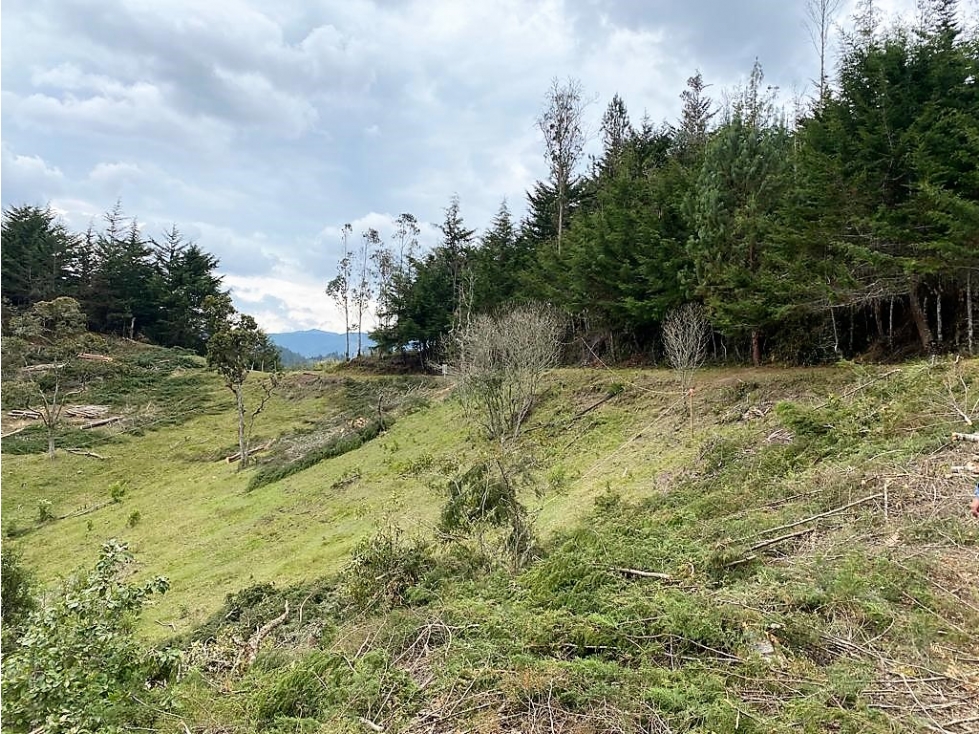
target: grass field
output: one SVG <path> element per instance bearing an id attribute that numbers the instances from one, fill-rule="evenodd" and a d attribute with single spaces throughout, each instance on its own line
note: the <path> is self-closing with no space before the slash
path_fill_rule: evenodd
<path id="1" fill-rule="evenodd" d="M 149 642 L 180 634 L 197 641 L 198 672 L 181 684 L 181 715 L 194 731 L 365 731 L 360 717 L 392 731 L 507 730 L 534 731 L 976 731 L 979 677 L 975 648 L 979 626 L 979 524 L 967 517 L 969 478 L 947 476 L 971 457 L 969 445 L 949 443 L 950 432 L 966 429 L 961 413 L 977 418 L 979 362 L 837 367 L 813 369 L 705 370 L 697 376 L 692 422 L 673 377 L 667 371 L 574 369 L 555 371 L 522 439 L 541 493 L 524 496 L 542 540 L 542 558 L 521 572 L 467 567 L 464 554 L 434 541 L 444 480 L 469 465 L 485 445 L 445 381 L 322 373 L 292 373 L 256 427 L 255 444 L 277 439 L 258 467 L 239 472 L 222 458 L 236 449 L 232 401 L 214 377 L 185 365 L 158 375 L 115 405 L 128 416 L 167 415 L 164 406 L 192 406 L 180 420 L 122 421 L 87 447 L 103 457 L 5 453 L 2 464 L 4 546 L 16 547 L 45 581 L 92 564 L 100 541 L 113 536 L 130 541 L 143 575 L 166 574 L 173 589 L 148 610 L 140 633 Z M 425 572 L 411 577 L 402 601 L 359 608 L 349 600 L 351 551 L 365 569 L 365 541 L 394 523 L 407 532 L 385 547 L 393 565 L 418 542 Z M 309 604 L 273 635 L 252 670 L 238 679 L 219 665 L 221 645 L 279 614 L 284 597 Z M 393 421 L 387 430 L 346 453 L 294 472 L 296 462 L 377 413 Z M 282 479 L 248 490 L 257 472 L 288 466 Z M 40 501 L 49 501 L 56 520 L 38 522 Z M 244 600 L 225 601 L 246 586 L 258 589 Z M 224 685 L 243 695 L 217 695 Z"/>

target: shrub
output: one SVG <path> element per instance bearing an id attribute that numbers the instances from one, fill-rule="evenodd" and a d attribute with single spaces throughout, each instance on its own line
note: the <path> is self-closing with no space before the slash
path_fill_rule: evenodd
<path id="1" fill-rule="evenodd" d="M 2 572 L 0 576 L 0 619 L 2 619 L 2 648 L 4 655 L 9 652 L 20 632 L 23 624 L 31 612 L 36 609 L 37 603 L 33 593 L 34 579 L 29 570 L 24 567 L 18 554 L 11 550 L 5 550 L 0 557 Z"/>
<path id="2" fill-rule="evenodd" d="M 43 728 L 48 733 L 93 731 L 120 732 L 129 726 L 150 724 L 155 716 L 152 703 L 161 704 L 158 690 L 150 688 L 153 681 L 172 676 L 175 660 L 173 652 L 152 654 L 139 648 L 132 633 L 134 623 L 149 596 L 167 591 L 169 584 L 162 576 L 141 584 L 124 583 L 120 578 L 123 567 L 133 559 L 125 544 L 112 540 L 103 544 L 95 569 L 86 577 L 76 577 L 67 581 L 58 597 L 29 614 L 17 649 L 3 660 L 2 705 L 4 724 L 27 729 Z"/>
<path id="3" fill-rule="evenodd" d="M 354 550 L 352 560 L 345 573 L 346 579 L 345 587 L 353 605 L 365 610 L 379 604 L 390 607 L 408 603 L 411 589 L 419 583 L 425 573 L 432 565 L 433 560 L 427 543 L 418 538 L 407 538 L 398 526 L 389 526 L 379 530 L 374 536 L 359 543 Z"/>

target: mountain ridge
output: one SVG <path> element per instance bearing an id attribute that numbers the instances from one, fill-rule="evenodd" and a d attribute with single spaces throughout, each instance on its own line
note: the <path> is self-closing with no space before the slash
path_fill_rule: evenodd
<path id="1" fill-rule="evenodd" d="M 345 333 L 325 331 L 317 329 L 309 329 L 289 332 L 268 333 L 268 335 L 274 344 L 308 358 L 337 354 L 346 355 L 346 337 Z M 355 354 L 358 335 L 357 331 L 349 333 L 351 354 Z M 366 333 L 362 333 L 362 343 L 366 346 L 374 346 L 373 342 Z"/>

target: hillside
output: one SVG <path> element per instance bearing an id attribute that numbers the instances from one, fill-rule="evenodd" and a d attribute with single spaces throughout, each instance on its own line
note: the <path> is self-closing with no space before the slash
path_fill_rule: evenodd
<path id="1" fill-rule="evenodd" d="M 488 449 L 442 377 L 384 378 L 321 372 L 290 373 L 256 427 L 256 444 L 275 439 L 256 468 L 240 472 L 223 458 L 236 450 L 231 394 L 191 359 L 133 345 L 116 355 L 118 369 L 80 403 L 104 402 L 122 419 L 98 431 L 70 429 L 61 443 L 101 456 L 60 453 L 53 462 L 33 451 L 31 430 L 4 439 L 2 461 L 4 549 L 15 548 L 46 582 L 94 562 L 100 541 L 113 536 L 129 540 L 143 577 L 165 573 L 173 586 L 145 615 L 140 632 L 149 644 L 169 638 L 185 650 L 185 674 L 162 730 L 205 732 L 286 731 L 456 731 L 851 732 L 976 731 L 979 523 L 968 518 L 969 478 L 947 476 L 975 452 L 949 442 L 951 432 L 966 429 L 961 412 L 976 417 L 979 362 L 803 369 L 711 369 L 698 374 L 692 426 L 673 376 L 666 370 L 556 370 L 528 427 L 522 450 L 535 459 L 533 489 L 523 493 L 541 540 L 538 559 L 517 572 L 487 558 L 478 544 L 439 540 L 436 527 L 448 483 Z M 246 672 L 234 668 L 243 640 L 281 614 L 288 599 L 289 612 Z M 40 501 L 49 500 L 55 520 L 37 522 Z"/>

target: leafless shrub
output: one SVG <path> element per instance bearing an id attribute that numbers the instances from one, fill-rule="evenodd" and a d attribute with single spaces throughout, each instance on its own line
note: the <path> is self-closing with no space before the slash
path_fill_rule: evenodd
<path id="1" fill-rule="evenodd" d="M 538 397 L 543 376 L 558 363 L 564 321 L 552 308 L 539 304 L 527 304 L 496 316 L 480 315 L 473 318 L 463 334 L 459 370 L 463 398 L 466 405 L 491 438 L 505 443 L 517 437 L 523 423 Z"/>
<path id="2" fill-rule="evenodd" d="M 710 332 L 710 326 L 703 307 L 699 304 L 687 303 L 669 313 L 663 323 L 662 334 L 666 354 L 671 366 L 677 373 L 683 387 L 689 388 L 695 371 L 702 365 L 706 358 Z"/>

